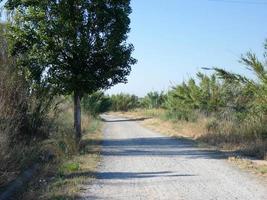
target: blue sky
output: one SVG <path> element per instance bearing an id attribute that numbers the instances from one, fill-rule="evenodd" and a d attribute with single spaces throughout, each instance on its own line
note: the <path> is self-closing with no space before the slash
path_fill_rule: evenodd
<path id="1" fill-rule="evenodd" d="M 107 91 L 108 95 L 121 92 L 135 94 L 139 96 L 143 96 L 148 92 L 152 90 L 156 91 L 167 90 L 172 86 L 179 83 L 193 76 L 203 67 L 211 67 L 215 66 L 224 68 L 231 71 L 243 74 L 251 74 L 238 61 L 241 55 L 250 50 L 262 57 L 263 51 L 263 44 L 267 36 L 267 27 L 266 23 L 267 15 L 267 0 L 132 0 L 131 31 L 129 35 L 129 41 L 134 44 L 135 48 L 134 57 L 138 59 L 138 63 L 133 68 L 127 84 L 120 84 Z"/>
<path id="2" fill-rule="evenodd" d="M 217 1 L 201 0 L 132 0 L 132 6 L 133 12 L 131 16 L 131 31 L 129 41 L 134 44 L 135 48 L 134 57 L 138 59 L 138 63 L 133 68 L 127 84 L 119 84 L 106 92 L 112 94 L 122 92 L 135 94 L 141 96 L 152 90 L 166 90 L 171 86 L 191 77 L 203 67 L 211 67 L 216 66 L 224 68 L 231 71 L 243 74 L 249 74 L 245 67 L 238 63 L 240 56 L 250 50 L 262 57 L 263 51 L 263 44 L 267 36 L 267 28 L 266 24 L 267 14 L 267 0 L 228 0 Z"/>

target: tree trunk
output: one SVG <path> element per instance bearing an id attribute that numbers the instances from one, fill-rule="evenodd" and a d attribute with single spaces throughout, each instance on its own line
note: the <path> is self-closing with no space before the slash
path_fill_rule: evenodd
<path id="1" fill-rule="evenodd" d="M 79 142 L 81 138 L 81 97 L 79 93 L 80 92 L 74 92 L 74 123 L 75 137 L 77 142 Z"/>

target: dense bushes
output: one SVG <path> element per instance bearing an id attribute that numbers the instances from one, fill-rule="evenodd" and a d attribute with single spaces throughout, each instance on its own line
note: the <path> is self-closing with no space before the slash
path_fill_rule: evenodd
<path id="1" fill-rule="evenodd" d="M 55 96 L 50 93 L 54 92 L 46 85 L 37 84 L 33 81 L 28 80 L 27 71 L 18 68 L 16 62 L 16 58 L 8 56 L 8 44 L 5 36 L 6 26 L 0 23 L 0 114 L 0 187 L 4 189 L 4 186 L 16 179 L 21 172 L 36 163 L 39 163 L 41 167 L 41 175 L 47 176 L 46 172 L 51 176 L 56 174 L 56 168 L 74 155 L 78 155 L 82 144 L 77 144 L 73 134 L 73 111 L 71 108 L 73 104 L 73 100 L 69 97 Z M 96 114 L 104 109 L 106 100 L 102 93 L 99 93 L 85 98 L 90 100 L 89 104 L 83 106 L 93 111 L 92 114 Z M 87 115 L 83 115 L 83 125 L 82 130 L 88 132 L 91 125 L 93 119 Z M 41 185 L 37 179 L 32 181 L 38 181 L 36 187 Z M 101 104 L 97 103 L 101 100 Z"/>
<path id="2" fill-rule="evenodd" d="M 37 188 L 41 190 L 46 187 L 50 190 L 50 186 L 46 180 L 45 185 L 38 180 L 45 180 L 49 177 L 57 175 L 57 168 L 75 155 L 83 154 L 81 152 L 83 146 L 90 148 L 90 144 L 86 145 L 82 144 L 77 144 L 73 134 L 73 110 L 71 109 L 73 102 L 72 98 L 59 96 L 52 97 L 50 88 L 45 85 L 41 85 L 30 82 L 27 78 L 27 72 L 17 68 L 16 63 L 16 59 L 8 56 L 8 46 L 4 36 L 5 32 L 5 26 L 1 24 L 0 31 L 0 124 L 0 187 L 1 189 L 9 183 L 16 179 L 21 172 L 36 163 L 39 163 L 40 168 L 38 176 L 32 180 L 31 186 L 29 194 Z M 102 94 L 99 93 L 87 98 L 91 100 L 89 105 L 83 105 L 90 107 L 92 111 L 96 114 L 104 109 L 105 97 L 102 102 Z M 92 128 L 94 119 L 84 114 L 82 132 L 93 132 L 88 128 Z M 32 199 L 36 199 L 42 191 L 38 191 Z M 97 99 L 101 99 L 101 105 L 98 105 Z M 25 199 L 31 199 L 26 197 Z"/>
<path id="3" fill-rule="evenodd" d="M 133 95 L 125 94 L 121 93 L 116 95 L 106 95 L 102 92 L 97 92 L 93 94 L 85 96 L 82 103 L 84 110 L 95 116 L 95 115 L 109 111 L 126 111 L 137 108 L 141 107 L 140 100 L 137 96 Z"/>
<path id="4" fill-rule="evenodd" d="M 195 112 L 191 112 L 196 110 L 208 114 L 213 111 L 216 110 L 221 102 L 219 100 L 218 93 L 220 85 L 217 81 L 216 77 L 213 75 L 209 77 L 201 73 L 198 74 L 199 80 L 199 84 L 196 84 L 196 81 L 193 79 L 191 79 L 187 82 L 185 82 L 180 85 L 176 86 L 171 90 L 168 93 L 166 101 L 166 107 L 169 112 L 178 119 L 191 120 L 195 119 Z"/>
<path id="5" fill-rule="evenodd" d="M 127 111 L 131 109 L 137 108 L 139 105 L 139 99 L 136 95 L 122 94 L 122 93 L 117 95 L 112 95 L 110 98 L 112 103 L 111 110 L 114 111 Z"/>
<path id="6" fill-rule="evenodd" d="M 252 79 L 236 74 L 231 73 L 220 69 L 216 69 L 216 75 L 222 79 L 228 86 L 226 92 L 231 94 L 225 107 L 218 113 L 217 120 L 218 126 L 216 130 L 211 131 L 211 134 L 225 134 L 232 138 L 235 136 L 235 141 L 228 141 L 243 145 L 249 142 L 250 148 L 246 150 L 248 154 L 255 154 L 261 158 L 266 157 L 267 141 L 267 108 L 266 110 L 267 102 L 267 70 L 266 61 L 260 62 L 254 54 L 248 53 L 246 56 L 242 57 L 241 62 L 244 63 L 249 70 L 254 73 L 255 77 Z M 224 95 L 223 97 L 228 95 Z"/>
<path id="7" fill-rule="evenodd" d="M 93 94 L 85 96 L 82 103 L 83 107 L 85 111 L 91 113 L 89 114 L 95 115 L 109 111 L 127 111 L 132 109 L 137 108 L 140 106 L 139 98 L 138 97 L 134 95 L 124 94 L 123 93 L 109 96 L 104 94 L 103 92 L 97 92 Z"/>
<path id="8" fill-rule="evenodd" d="M 138 108 L 144 108 L 149 109 L 156 108 L 160 108 L 164 107 L 165 100 L 166 96 L 162 91 L 161 93 L 155 92 L 149 92 L 144 98 L 140 98 L 134 95 L 126 94 L 122 93 L 115 95 L 106 95 L 102 92 L 100 91 L 90 95 L 86 95 L 83 99 L 82 105 L 86 112 L 88 112 L 93 115 L 95 116 L 95 115 L 109 111 L 127 111 Z"/>
<path id="9" fill-rule="evenodd" d="M 155 91 L 153 92 L 149 92 L 145 97 L 140 99 L 140 103 L 141 107 L 149 109 L 158 108 L 164 107 L 163 106 L 163 105 L 165 101 L 166 96 L 165 96 L 164 92 L 160 92 L 160 93 Z"/>
<path id="10" fill-rule="evenodd" d="M 99 114 L 104 112 L 109 111 L 112 105 L 112 103 L 109 97 L 103 94 L 105 93 L 102 92 L 97 92 L 91 95 L 86 95 L 83 99 L 82 104 L 85 111 L 90 113 L 91 115 L 95 116 Z"/>
<path id="11" fill-rule="evenodd" d="M 5 32 L 5 26 L 1 24 L 0 31 L 0 113 L 0 185 L 5 184 L 14 179 L 19 174 L 21 170 L 29 166 L 34 162 L 40 161 L 42 152 L 45 148 L 42 144 L 44 140 L 54 138 L 59 129 L 59 124 L 55 123 L 55 109 L 57 106 L 56 101 L 49 96 L 50 90 L 46 87 L 38 87 L 35 85 L 29 83 L 24 73 L 17 68 L 15 58 L 9 57 L 8 54 L 8 46 L 4 36 Z"/>
<path id="12" fill-rule="evenodd" d="M 198 139 L 217 145 L 226 145 L 234 147 L 244 152 L 249 155 L 253 155 L 262 158 L 266 157 L 267 141 L 267 65 L 266 67 L 267 60 L 260 62 L 254 54 L 249 53 L 240 60 L 254 75 L 253 79 L 216 68 L 213 69 L 214 73 L 211 75 L 206 75 L 202 73 L 197 73 L 197 79 L 192 78 L 188 81 L 174 87 L 167 93 L 164 105 L 166 109 L 165 115 L 165 119 L 176 121 L 180 120 L 200 122 L 202 118 L 206 118 L 206 132 Z M 267 47 L 264 59 L 266 59 Z"/>
<path id="13" fill-rule="evenodd" d="M 196 78 L 192 78 L 172 88 L 166 93 L 150 92 L 143 98 L 139 98 L 133 95 L 125 94 L 106 96 L 102 93 L 97 93 L 89 98 L 87 98 L 87 110 L 99 110 L 96 113 L 110 110 L 115 111 L 127 111 L 132 109 L 141 108 L 145 109 L 146 115 L 155 116 L 155 113 L 160 113 L 158 117 L 165 120 L 169 120 L 175 123 L 180 120 L 191 123 L 205 123 L 206 129 L 199 139 L 217 145 L 228 145 L 237 147 L 249 154 L 256 155 L 262 158 L 266 155 L 267 137 L 267 70 L 266 66 L 267 60 L 260 62 L 254 54 L 250 53 L 242 57 L 241 62 L 256 76 L 252 79 L 236 74 L 231 73 L 221 69 L 216 68 L 212 69 L 213 73 L 209 75 L 200 72 L 196 74 Z M 148 112 L 157 110 L 161 107 L 161 112 Z M 266 49 L 265 60 L 267 52 L 267 43 Z M 89 108 L 90 106 L 95 108 Z"/>

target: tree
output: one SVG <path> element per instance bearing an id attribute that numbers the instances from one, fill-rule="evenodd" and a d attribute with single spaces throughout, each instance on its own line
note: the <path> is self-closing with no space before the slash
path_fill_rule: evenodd
<path id="1" fill-rule="evenodd" d="M 107 89 L 118 83 L 127 82 L 127 77 L 131 70 L 131 66 L 136 63 L 135 59 L 130 56 L 133 50 L 133 45 L 126 42 L 129 31 L 130 20 L 129 16 L 131 12 L 130 0 L 21 0 L 7 0 L 6 8 L 12 13 L 9 29 L 9 37 L 11 53 L 18 58 L 20 68 L 27 78 L 32 81 L 33 86 L 40 85 L 51 88 L 54 94 L 62 94 L 64 95 L 73 94 L 74 98 L 74 124 L 77 141 L 79 141 L 81 134 L 81 108 L 80 104 L 82 97 L 86 94 L 90 94 L 100 89 Z"/>

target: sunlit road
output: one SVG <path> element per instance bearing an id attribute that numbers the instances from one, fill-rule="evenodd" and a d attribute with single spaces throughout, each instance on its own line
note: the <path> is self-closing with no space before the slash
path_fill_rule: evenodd
<path id="1" fill-rule="evenodd" d="M 89 185 L 85 188 L 84 199 L 122 199 L 129 200 L 148 199 L 155 200 L 162 199 L 207 200 L 213 200 L 217 199 L 228 200 L 267 200 L 267 187 L 254 178 L 256 177 L 239 170 L 227 162 L 224 158 L 222 154 L 212 151 L 196 148 L 190 141 L 182 140 L 176 140 L 159 134 L 141 127 L 137 122 L 106 115 L 102 117 L 108 122 L 105 122 L 104 139 L 102 153 L 102 160 L 97 177 L 93 184 Z"/>

